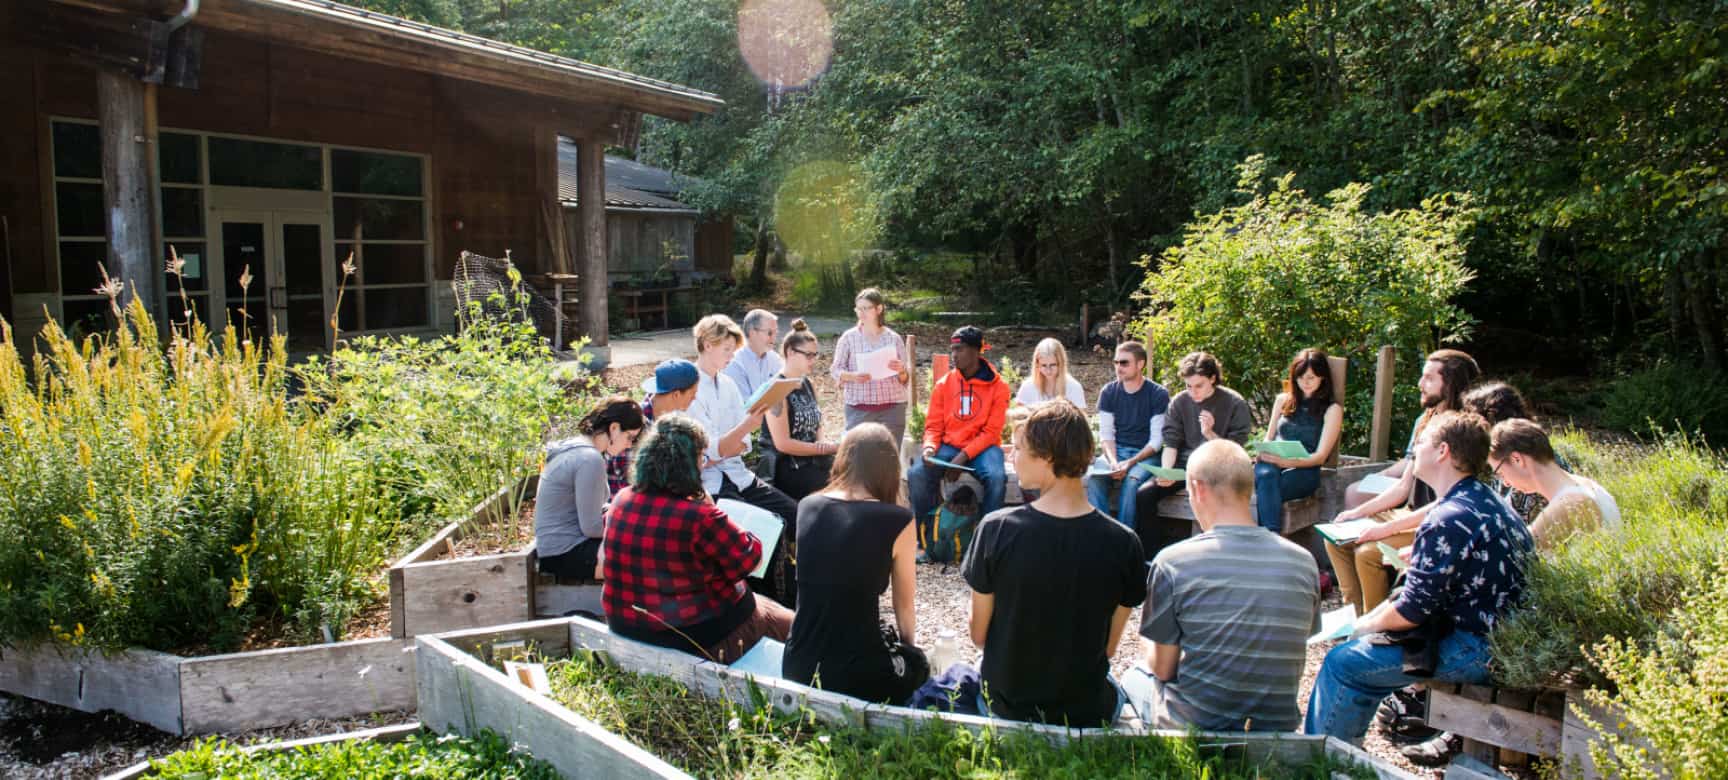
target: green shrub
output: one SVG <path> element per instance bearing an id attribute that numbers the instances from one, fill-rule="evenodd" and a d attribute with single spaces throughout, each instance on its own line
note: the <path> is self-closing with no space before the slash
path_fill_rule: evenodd
<path id="1" fill-rule="evenodd" d="M 213 777 L 231 780 L 271 780 L 341 778 L 393 778 L 412 777 L 511 780 L 555 780 L 560 776 L 551 766 L 512 749 L 510 742 L 488 730 L 473 738 L 420 732 L 398 742 L 350 741 L 314 745 L 285 750 L 246 752 L 236 745 L 212 738 L 199 741 L 193 747 L 150 762 L 156 776 L 173 780 L 206 780 Z"/>
<path id="2" fill-rule="evenodd" d="M 1383 344 L 1397 347 L 1403 385 L 1413 385 L 1423 355 L 1444 341 L 1463 335 L 1472 320 L 1453 300 L 1472 276 L 1464 266 L 1462 234 L 1471 219 L 1457 196 L 1426 200 L 1421 208 L 1374 213 L 1362 210 L 1368 186 L 1352 183 L 1317 202 L 1292 186 L 1289 173 L 1265 185 L 1265 162 L 1256 155 L 1240 166 L 1240 190 L 1248 202 L 1190 222 L 1181 244 L 1166 251 L 1156 262 L 1144 257 L 1149 272 L 1137 296 L 1147 306 L 1130 331 L 1147 339 L 1152 358 L 1151 374 L 1165 383 L 1173 382 L 1176 363 L 1187 351 L 1206 350 L 1218 356 L 1226 370 L 1225 383 L 1243 394 L 1263 418 L 1278 390 L 1292 355 L 1310 345 L 1350 360 L 1345 447 L 1365 450 L 1376 352 Z M 1401 399 L 1394 407 L 1393 446 L 1399 446 L 1418 409 Z"/>
<path id="3" fill-rule="evenodd" d="M 1662 360 L 1649 367 L 1613 379 L 1602 398 L 1600 421 L 1604 426 L 1643 435 L 1664 430 L 1679 430 L 1703 435 L 1706 441 L 1718 447 L 1728 445 L 1728 376 L 1711 372 L 1701 367 Z"/>
<path id="4" fill-rule="evenodd" d="M 1615 687 L 1615 692 L 1590 691 L 1590 702 L 1615 714 L 1616 722 L 1592 723 L 1606 737 L 1591 746 L 1592 759 L 1603 775 L 1646 780 L 1669 778 L 1692 780 L 1728 777 L 1728 558 L 1716 561 L 1714 579 L 1698 583 L 1682 607 L 1673 614 L 1672 630 L 1644 643 L 1610 637 L 1594 647 L 1590 656 Z M 1636 736 L 1630 740 L 1616 733 L 1624 728 Z"/>
<path id="5" fill-rule="evenodd" d="M 1685 436 L 1670 436 L 1647 448 L 1598 446 L 1576 431 L 1556 435 L 1556 450 L 1580 472 L 1598 480 L 1614 495 L 1622 511 L 1623 529 L 1618 533 L 1601 532 L 1574 538 L 1563 549 L 1542 556 L 1531 564 L 1525 602 L 1498 624 L 1490 637 L 1496 680 L 1503 685 L 1522 688 L 1569 684 L 1602 685 L 1611 681 L 1602 668 L 1589 660 L 1587 650 L 1611 636 L 1642 646 L 1677 631 L 1677 612 L 1687 599 L 1721 575 L 1728 554 L 1728 473 L 1721 459 Z"/>

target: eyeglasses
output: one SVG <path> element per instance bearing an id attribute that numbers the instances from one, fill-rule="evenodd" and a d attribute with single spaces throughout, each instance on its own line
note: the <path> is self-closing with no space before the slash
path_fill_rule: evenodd
<path id="1" fill-rule="evenodd" d="M 815 351 L 808 351 L 794 348 L 790 351 L 813 360 L 819 356 L 819 352 Z"/>
<path id="2" fill-rule="evenodd" d="M 1506 460 L 1502 460 L 1497 464 L 1490 462 L 1492 468 L 1491 472 L 1494 477 L 1499 478 L 1501 470 L 1507 461 Z"/>

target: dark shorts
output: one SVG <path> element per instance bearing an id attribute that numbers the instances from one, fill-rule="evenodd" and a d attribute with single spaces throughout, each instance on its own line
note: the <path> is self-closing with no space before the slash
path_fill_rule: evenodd
<path id="1" fill-rule="evenodd" d="M 562 580 L 594 581 L 595 577 L 595 570 L 602 545 L 602 539 L 587 539 L 565 552 L 554 556 L 538 557 L 538 572 L 555 576 Z"/>

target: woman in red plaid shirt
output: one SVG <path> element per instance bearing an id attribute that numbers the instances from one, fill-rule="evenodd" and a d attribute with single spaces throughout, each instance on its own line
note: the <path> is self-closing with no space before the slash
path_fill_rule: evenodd
<path id="1" fill-rule="evenodd" d="M 709 498 L 701 484 L 699 460 L 708 444 L 701 425 L 680 413 L 660 417 L 636 448 L 633 485 L 621 491 L 611 504 L 604 541 L 604 608 L 608 624 L 619 635 L 728 663 L 738 659 L 763 636 L 786 641 L 792 621 L 792 612 L 771 599 L 754 595 L 745 584 L 745 578 L 758 564 L 765 553 L 759 540 L 732 522 Z"/>

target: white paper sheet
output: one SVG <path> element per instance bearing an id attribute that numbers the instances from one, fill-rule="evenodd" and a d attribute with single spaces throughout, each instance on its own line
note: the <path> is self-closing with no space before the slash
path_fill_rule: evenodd
<path id="1" fill-rule="evenodd" d="M 898 372 L 889 368 L 889 363 L 899 357 L 898 350 L 895 346 L 890 345 L 870 352 L 859 354 L 857 359 L 860 372 L 868 374 L 874 381 L 898 376 Z"/>
<path id="2" fill-rule="evenodd" d="M 762 544 L 763 549 L 761 561 L 749 576 L 759 578 L 764 576 L 784 527 L 780 518 L 764 509 L 733 499 L 721 499 L 716 502 L 716 506 L 725 513 L 737 525 L 758 538 Z"/>
<path id="3" fill-rule="evenodd" d="M 1357 616 L 1354 605 L 1348 605 L 1322 614 L 1321 630 L 1307 640 L 1307 644 L 1316 644 L 1346 638 L 1352 633 Z"/>

